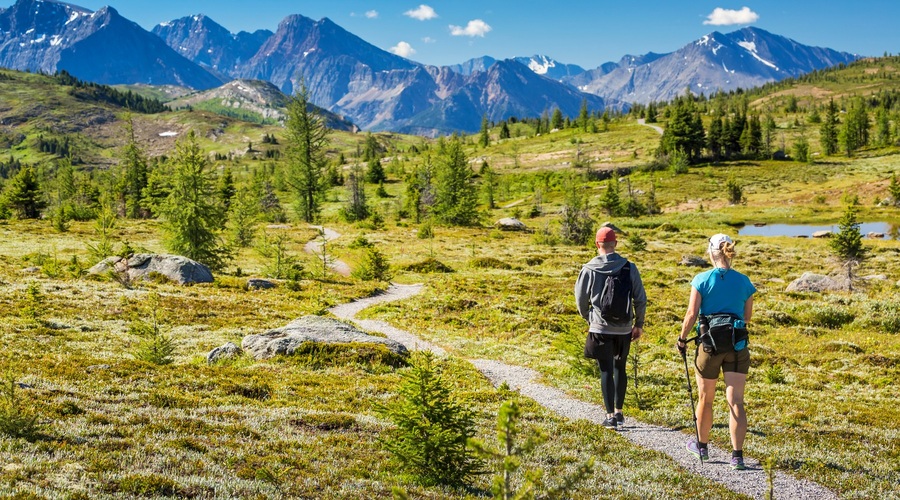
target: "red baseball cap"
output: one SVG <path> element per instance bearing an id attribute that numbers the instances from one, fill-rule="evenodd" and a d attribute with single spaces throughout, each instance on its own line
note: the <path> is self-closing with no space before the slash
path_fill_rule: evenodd
<path id="1" fill-rule="evenodd" d="M 616 242 L 617 240 L 616 234 L 614 230 L 608 227 L 604 226 L 599 229 L 596 234 L 595 243 L 598 248 L 604 243 L 609 242 Z"/>

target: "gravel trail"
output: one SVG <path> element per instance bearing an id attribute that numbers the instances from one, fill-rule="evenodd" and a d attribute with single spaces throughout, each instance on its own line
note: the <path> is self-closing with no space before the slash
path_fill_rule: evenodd
<path id="1" fill-rule="evenodd" d="M 758 460 L 745 456 L 746 471 L 733 471 L 730 467 L 730 451 L 709 445 L 710 460 L 701 465 L 698 459 L 686 451 L 685 446 L 692 436 L 680 431 L 644 423 L 627 416 L 624 429 L 614 432 L 640 446 L 656 450 L 669 456 L 681 466 L 697 474 L 719 483 L 731 490 L 758 499 L 764 499 L 768 488 L 766 474 Z M 540 375 L 532 369 L 509 365 L 491 360 L 468 360 L 497 387 L 504 383 L 559 415 L 573 420 L 582 419 L 598 424 L 606 417 L 602 406 L 573 398 L 560 390 L 538 382 Z M 355 319 L 356 314 L 374 304 L 405 299 L 421 292 L 423 285 L 392 285 L 386 291 L 367 298 L 334 307 L 330 310 L 336 317 L 354 322 L 366 330 L 379 332 L 405 345 L 411 350 L 428 350 L 440 355 L 446 354 L 445 350 L 414 335 L 381 321 Z M 818 484 L 778 472 L 774 481 L 775 498 L 827 500 L 839 498 L 835 493 Z"/>
<path id="2" fill-rule="evenodd" d="M 330 269 L 343 276 L 350 276 L 351 272 L 350 268 L 345 262 L 335 259 L 327 255 L 326 263 Z M 322 242 L 317 238 L 306 243 L 304 249 L 307 253 L 321 255 Z M 310 226 L 316 229 L 323 231 L 325 243 L 340 237 L 340 234 L 333 230 L 322 226 Z"/>

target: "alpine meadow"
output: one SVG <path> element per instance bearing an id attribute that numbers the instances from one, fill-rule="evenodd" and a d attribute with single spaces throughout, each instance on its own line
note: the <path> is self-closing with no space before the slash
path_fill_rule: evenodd
<path id="1" fill-rule="evenodd" d="M 535 116 L 466 117 L 481 128 L 446 134 L 409 122 L 405 132 L 356 128 L 345 116 L 316 106 L 315 81 L 303 81 L 273 105 L 246 106 L 234 93 L 211 95 L 174 86 L 93 84 L 70 75 L 0 69 L 0 342 L 0 495 L 12 498 L 627 498 L 788 498 L 793 490 L 776 478 L 818 487 L 834 498 L 900 498 L 900 431 L 896 411 L 900 353 L 900 58 L 886 53 L 754 87 L 618 106 L 587 98 L 570 114 L 557 107 Z M 734 266 L 757 287 L 749 340 L 751 362 L 746 391 L 748 470 L 699 474 L 682 447 L 670 451 L 641 446 L 623 432 L 611 432 L 590 418 L 574 417 L 502 379 L 504 366 L 534 370 L 534 383 L 576 402 L 603 408 L 599 368 L 583 355 L 587 326 L 578 313 L 572 291 L 582 265 L 596 255 L 595 232 L 606 222 L 617 230 L 619 251 L 639 268 L 648 299 L 644 335 L 631 345 L 625 417 L 687 442 L 696 433 L 682 359 L 675 347 L 695 273 L 709 269 L 708 237 L 724 232 L 737 242 Z M 715 399 L 711 447 L 730 450 L 726 397 Z M 234 85 L 268 96 L 279 90 L 249 80 Z M 750 490 L 737 487 L 746 471 L 762 479 Z M 810 226 L 809 237 L 797 237 L 779 228 Z"/>

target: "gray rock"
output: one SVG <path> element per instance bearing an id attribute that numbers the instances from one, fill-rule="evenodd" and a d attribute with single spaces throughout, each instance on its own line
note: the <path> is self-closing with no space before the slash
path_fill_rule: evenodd
<path id="1" fill-rule="evenodd" d="M 870 239 L 883 239 L 885 236 L 885 234 L 880 232 L 868 232 L 866 236 Z"/>
<path id="2" fill-rule="evenodd" d="M 711 267 L 710 263 L 704 259 L 700 257 L 685 255 L 683 255 L 679 265 L 691 267 L 699 267 L 703 268 L 707 267 Z"/>
<path id="3" fill-rule="evenodd" d="M 32 274 L 40 272 L 41 268 L 37 266 L 29 266 L 31 267 L 24 268 L 22 271 L 23 273 Z"/>
<path id="4" fill-rule="evenodd" d="M 502 218 L 495 223 L 495 226 L 500 229 L 506 231 L 528 231 L 528 227 L 523 223 L 519 220 L 515 218 Z"/>
<path id="5" fill-rule="evenodd" d="M 813 239 L 814 238 L 828 238 L 832 236 L 833 232 L 829 230 L 820 230 L 822 231 L 817 231 L 812 234 Z"/>
<path id="6" fill-rule="evenodd" d="M 612 223 L 608 221 L 601 224 L 601 227 L 608 227 L 614 231 L 617 235 L 622 235 L 626 234 L 625 232 L 616 226 Z"/>
<path id="7" fill-rule="evenodd" d="M 213 282 L 213 277 L 208 267 L 202 264 L 182 256 L 158 254 L 134 254 L 126 260 L 120 257 L 108 257 L 87 271 L 93 274 L 104 274 L 110 271 L 121 273 L 127 273 L 129 280 L 147 280 L 150 273 L 157 273 L 164 276 L 168 279 L 180 284 Z"/>
<path id="8" fill-rule="evenodd" d="M 887 276 L 883 274 L 874 274 L 876 275 L 872 275 L 862 276 L 861 278 L 862 280 L 873 281 L 883 281 L 887 280 Z"/>
<path id="9" fill-rule="evenodd" d="M 786 289 L 789 292 L 815 292 L 838 291 L 844 291 L 849 290 L 849 283 L 844 279 L 835 279 L 830 277 L 809 272 L 805 272 L 801 277 L 790 283 Z"/>
<path id="10" fill-rule="evenodd" d="M 237 345 L 231 342 L 225 344 L 210 351 L 207 356 L 207 363 L 211 365 L 222 359 L 232 359 L 241 355 L 244 352 Z"/>
<path id="11" fill-rule="evenodd" d="M 247 288 L 251 290 L 262 289 L 271 289 L 276 287 L 275 283 L 268 280 L 256 278 L 252 278 L 248 280 Z"/>
<path id="12" fill-rule="evenodd" d="M 88 373 L 91 373 L 97 371 L 103 371 L 108 370 L 112 367 L 108 364 L 99 364 L 97 365 L 91 365 L 85 368 Z"/>
<path id="13" fill-rule="evenodd" d="M 261 334 L 247 335 L 242 341 L 241 348 L 256 359 L 264 359 L 279 355 L 290 355 L 301 345 L 306 342 L 331 343 L 358 343 L 381 344 L 397 354 L 406 354 L 408 351 L 406 347 L 398 342 L 385 338 L 369 335 L 349 324 L 333 319 L 316 316 L 305 316 L 294 321 L 283 327 L 267 331 Z"/>

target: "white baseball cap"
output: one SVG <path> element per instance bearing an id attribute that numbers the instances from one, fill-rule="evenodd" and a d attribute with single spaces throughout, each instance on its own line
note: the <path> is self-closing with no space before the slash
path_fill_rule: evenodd
<path id="1" fill-rule="evenodd" d="M 728 236 L 724 234 L 719 233 L 712 236 L 709 240 L 708 251 L 719 250 L 722 243 L 733 243 L 733 240 Z"/>

